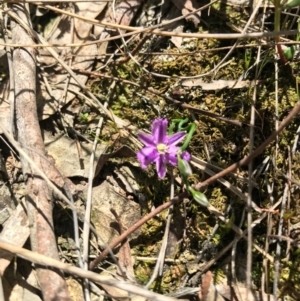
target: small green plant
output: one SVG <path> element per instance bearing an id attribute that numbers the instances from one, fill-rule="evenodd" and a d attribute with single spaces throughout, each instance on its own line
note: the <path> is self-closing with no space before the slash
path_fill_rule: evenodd
<path id="1" fill-rule="evenodd" d="M 89 113 L 80 113 L 79 118 L 80 121 L 86 123 L 88 122 Z"/>
<path id="2" fill-rule="evenodd" d="M 147 168 L 147 166 L 153 163 L 156 163 L 156 167 L 159 178 L 164 178 L 166 174 L 167 165 L 178 166 L 183 182 L 195 201 L 204 207 L 208 207 L 208 201 L 204 194 L 192 188 L 188 180 L 188 176 L 192 175 L 192 171 L 188 161 L 191 159 L 191 155 L 186 150 L 191 139 L 195 131 L 196 126 L 194 122 L 190 123 L 188 118 L 182 119 L 173 119 L 167 132 L 168 120 L 164 118 L 158 118 L 153 121 L 152 126 L 151 134 L 140 132 L 138 134 L 138 139 L 146 146 L 137 153 L 137 157 L 140 162 L 143 169 Z M 181 147 L 177 146 L 177 144 L 186 139 Z M 175 127 L 177 130 L 174 134 Z"/>

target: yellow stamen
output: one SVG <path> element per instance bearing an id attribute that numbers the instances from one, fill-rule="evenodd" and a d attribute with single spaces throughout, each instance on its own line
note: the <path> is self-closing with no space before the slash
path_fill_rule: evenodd
<path id="1" fill-rule="evenodd" d="M 166 152 L 168 148 L 169 147 L 165 144 L 157 144 L 157 151 L 161 154 L 167 153 Z"/>

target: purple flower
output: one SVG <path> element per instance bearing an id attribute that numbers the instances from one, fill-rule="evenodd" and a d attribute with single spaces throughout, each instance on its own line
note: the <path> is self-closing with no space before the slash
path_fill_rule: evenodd
<path id="1" fill-rule="evenodd" d="M 158 118 L 153 121 L 152 126 L 151 134 L 147 134 L 142 132 L 138 133 L 138 137 L 145 146 L 144 148 L 137 153 L 137 157 L 141 164 L 141 167 L 144 169 L 151 163 L 155 162 L 158 175 L 160 178 L 164 178 L 166 173 L 166 165 L 169 164 L 175 166 L 178 164 L 177 153 L 180 147 L 176 146 L 179 142 L 183 140 L 186 134 L 186 133 L 181 131 L 169 136 L 167 133 L 168 120 L 163 118 Z M 184 151 L 184 157 L 190 157 L 188 153 Z"/>

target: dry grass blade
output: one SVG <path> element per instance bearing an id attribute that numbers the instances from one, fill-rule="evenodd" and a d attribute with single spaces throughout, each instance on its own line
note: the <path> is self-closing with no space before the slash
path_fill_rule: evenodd
<path id="1" fill-rule="evenodd" d="M 17 256 L 25 259 L 40 266 L 53 268 L 58 269 L 68 274 L 76 276 L 82 278 L 86 278 L 96 283 L 100 284 L 104 284 L 116 287 L 122 290 L 126 291 L 131 294 L 136 295 L 142 296 L 150 300 L 157 301 L 174 301 L 178 299 L 165 296 L 149 291 L 145 289 L 129 283 L 125 281 L 121 281 L 113 280 L 111 278 L 99 275 L 90 271 L 85 271 L 77 267 L 68 265 L 61 262 L 52 258 L 21 248 L 2 242 L 0 242 L 0 249 L 4 250 Z"/>
<path id="2" fill-rule="evenodd" d="M 45 298 L 62 299 L 57 290 L 61 284 L 67 299 L 91 300 L 108 296 L 113 300 L 176 300 L 168 296 L 190 300 L 285 300 L 287 296 L 293 301 L 299 300 L 299 271 L 295 268 L 299 261 L 299 183 L 300 171 L 299 116 L 300 108 L 298 88 L 300 59 L 298 8 L 283 11 L 276 0 L 275 7 L 259 0 L 250 7 L 247 0 L 217 0 L 204 4 L 196 0 L 67 1 L 12 0 L 1 5 L 0 58 L 0 130 L 4 136 L 0 155 L 7 167 L 0 170 L 0 184 L 19 202 L 24 203 L 24 184 L 27 185 L 29 220 L 20 206 L 1 210 L 6 198 L 0 193 L 0 269 L 3 281 L 0 295 L 6 295 L 5 283 L 12 276 L 7 276 L 14 268 L 19 278 L 23 263 L 29 266 L 31 278 L 39 271 Z M 155 135 L 144 141 L 138 131 L 154 132 L 157 118 L 168 119 L 168 142 L 177 131 L 187 131 L 188 149 L 183 139 L 179 144 L 191 155 L 190 164 L 179 159 L 165 143 L 155 142 Z M 28 225 L 20 230 L 21 224 L 30 221 L 33 252 L 21 248 L 29 232 Z M 164 179 L 159 178 L 159 169 L 174 164 L 173 172 L 176 183 L 172 182 L 169 171 Z M 15 246 L 12 237 L 17 230 L 22 237 Z M 55 271 L 62 282 L 48 281 Z M 39 286 L 35 284 L 35 295 L 41 294 Z M 11 218 L 6 221 L 1 217 L 8 212 Z M 58 243 L 59 257 L 55 248 L 55 238 Z M 49 256 L 37 255 L 49 250 Z M 16 257 L 29 259 L 33 265 Z M 280 62 L 276 54 L 276 49 L 280 50 Z M 185 170 L 188 175 L 182 185 Z M 18 157 L 22 160 L 23 172 Z"/>

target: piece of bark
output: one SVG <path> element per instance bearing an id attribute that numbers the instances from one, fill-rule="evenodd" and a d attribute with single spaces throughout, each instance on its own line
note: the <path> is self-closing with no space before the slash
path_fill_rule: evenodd
<path id="1" fill-rule="evenodd" d="M 116 1 L 116 3 L 112 3 L 110 7 L 106 12 L 104 18 L 101 20 L 104 22 L 123 25 L 128 26 L 131 22 L 135 16 L 139 8 L 143 1 L 137 0 L 130 0 L 128 1 Z M 95 37 L 99 40 L 103 40 L 108 38 L 112 35 L 122 33 L 126 32 L 124 30 L 120 30 L 119 32 L 115 29 L 96 26 L 94 32 Z M 99 43 L 99 55 L 106 55 L 106 49 L 109 41 Z M 114 9 L 112 9 L 112 5 L 114 5 Z"/>
<path id="2" fill-rule="evenodd" d="M 248 301 L 273 301 L 275 300 L 280 301 L 283 299 L 279 298 L 275 298 L 273 295 L 264 293 L 256 290 L 247 290 L 246 287 L 233 285 L 232 286 L 224 285 L 216 285 L 216 288 L 219 293 L 225 298 L 229 300 L 236 301 L 241 301 L 246 300 L 246 296 Z"/>
<path id="3" fill-rule="evenodd" d="M 36 271 L 31 263 L 31 262 L 15 257 L 13 262 L 9 265 L 5 272 L 5 274 L 1 277 L 4 295 L 4 300 L 9 301 L 20 301 L 18 300 L 27 301 L 42 301 L 42 296 L 39 284 L 37 278 Z"/>
<path id="4" fill-rule="evenodd" d="M 111 298 L 114 301 L 118 301 L 122 300 L 127 301 L 144 301 L 151 300 L 142 296 L 136 295 L 133 294 L 118 288 L 118 287 L 105 284 L 101 284 L 101 286 Z M 116 281 L 117 279 L 110 273 L 106 271 L 101 272 L 101 276 L 105 276 L 107 278 L 113 280 L 111 281 Z M 159 298 L 156 300 L 160 300 Z"/>
<path id="5" fill-rule="evenodd" d="M 133 267 L 134 265 L 134 261 L 131 255 L 131 249 L 128 241 L 126 238 L 122 244 L 119 251 L 118 256 L 119 267 L 123 270 L 122 271 L 118 271 L 121 276 L 124 272 L 128 280 L 135 281 L 134 271 Z M 117 212 L 112 207 L 110 210 L 115 217 L 119 227 L 120 235 L 125 232 L 126 229 L 124 227 Z"/>
<path id="6" fill-rule="evenodd" d="M 24 206 L 21 202 L 13 212 L 9 219 L 6 221 L 5 226 L 0 235 L 0 240 L 9 243 L 13 244 L 17 246 L 22 247 L 26 241 L 29 235 L 29 230 L 28 221 Z M 0 249 L 0 275 L 3 275 L 7 267 L 10 263 L 14 256 L 10 253 L 5 252 Z"/>
<path id="7" fill-rule="evenodd" d="M 195 0 L 172 0 L 172 1 L 176 7 L 180 10 L 181 10 L 183 17 L 184 15 L 187 21 L 192 21 L 193 23 L 196 27 L 199 25 L 200 21 L 200 16 L 201 12 L 199 11 L 193 14 L 189 14 L 191 13 L 198 9 L 200 7 L 197 1 Z"/>
<path id="8" fill-rule="evenodd" d="M 56 22 L 52 23 L 53 27 L 50 26 L 49 30 L 51 33 L 46 38 L 49 43 L 58 44 L 77 43 L 79 47 L 69 48 L 56 48 L 58 52 L 62 57 L 65 53 L 66 61 L 72 56 L 72 67 L 84 70 L 92 70 L 97 54 L 97 48 L 96 44 L 84 45 L 80 44 L 90 41 L 94 39 L 91 32 L 94 25 L 79 18 L 74 18 L 74 35 L 71 29 L 72 24 L 71 17 L 61 18 L 61 16 L 56 16 L 59 21 L 56 27 Z M 64 90 L 68 77 L 64 70 L 56 60 L 48 51 L 45 47 L 39 50 L 39 60 L 42 67 L 47 67 L 47 79 L 52 91 L 50 95 L 43 80 L 40 80 L 37 91 L 38 95 L 37 100 L 39 119 L 45 119 L 54 114 L 58 108 L 67 104 L 77 96 L 76 94 L 81 88 L 73 78 L 70 78 L 68 86 L 69 90 L 66 96 Z M 82 2 L 74 3 L 76 14 L 84 18 L 95 19 L 106 7 L 108 3 L 100 1 L 98 2 Z M 83 74 L 78 74 L 77 78 L 83 86 L 89 77 Z M 68 12 L 68 7 L 64 9 Z M 59 85 L 56 83 L 62 83 Z"/>
<path id="9" fill-rule="evenodd" d="M 15 88 L 15 110 L 17 132 L 18 140 L 21 146 L 30 158 L 35 162 L 38 167 L 51 177 L 54 167 L 47 158 L 38 121 L 36 99 L 36 63 L 35 50 L 29 47 L 23 48 L 23 47 L 13 49 L 13 64 Z M 42 178 L 35 174 L 33 170 L 22 155 L 21 158 L 23 173 L 27 190 L 26 200 L 27 202 L 27 210 L 30 226 L 30 238 L 32 250 L 55 259 L 59 259 L 53 225 L 52 211 L 53 203 L 53 195 L 47 184 Z M 45 301 L 66 300 L 70 300 L 66 284 L 60 271 L 55 269 L 51 270 L 37 265 L 37 273 Z M 12 20 L 11 25 L 13 43 L 18 44 L 27 45 L 34 44 L 33 40 L 26 30 L 16 21 Z M 25 5 L 21 4 L 12 4 L 12 9 L 15 14 L 28 28 L 32 28 L 31 23 L 28 18 L 30 14 Z"/>
<path id="10" fill-rule="evenodd" d="M 10 111 L 9 92 L 9 80 L 7 80 L 0 84 L 0 98 L 1 102 L 0 111 L 0 121 L 3 126 L 8 129 L 10 129 L 11 124 Z M 2 130 L 0 130 L 0 134 L 2 134 Z"/>
<path id="11" fill-rule="evenodd" d="M 182 33 L 184 29 L 184 25 L 185 23 L 183 19 L 171 23 L 168 22 L 175 19 L 181 16 L 181 12 L 180 11 L 176 6 L 172 6 L 166 13 L 166 14 L 167 15 L 162 18 L 162 25 L 164 22 L 170 23 L 166 25 L 162 29 L 174 32 L 174 36 L 170 37 L 171 42 L 178 48 L 180 48 L 182 44 L 183 40 L 183 37 L 179 37 L 175 34 L 180 33 Z"/>
<path id="12" fill-rule="evenodd" d="M 217 290 L 215 285 L 214 284 L 213 279 L 213 275 L 210 270 L 205 274 L 201 276 L 202 280 L 201 289 L 198 294 L 199 300 L 202 301 L 225 301 L 225 300 Z"/>
<path id="13" fill-rule="evenodd" d="M 213 275 L 211 271 L 209 271 L 202 276 L 202 281 L 201 288 L 198 295 L 200 301 L 226 301 L 224 300 L 241 301 L 246 300 L 246 296 L 248 301 L 271 301 L 275 300 L 274 296 L 268 294 L 253 290 L 253 289 L 248 290 L 241 284 L 240 286 L 234 285 L 229 286 L 229 285 L 216 284 L 214 281 Z M 280 297 L 277 301 L 281 301 Z"/>
<path id="14" fill-rule="evenodd" d="M 116 3 L 111 5 L 106 18 L 104 18 L 104 21 L 110 23 L 128 26 L 131 22 L 142 3 L 140 0 L 129 0 L 125 1 L 116 1 Z M 116 33 L 117 35 L 118 31 L 114 29 L 109 29 L 106 31 L 111 31 Z M 120 30 L 121 34 L 125 32 L 125 30 Z M 114 4 L 114 8 L 112 7 Z"/>
<path id="15" fill-rule="evenodd" d="M 67 178 L 72 177 L 78 176 L 88 178 L 89 169 L 90 167 L 89 163 L 90 157 L 92 150 L 92 144 L 81 143 L 81 150 L 82 154 L 80 159 L 76 145 L 76 141 L 66 137 L 64 133 L 57 135 L 53 136 L 51 133 L 44 131 L 44 141 L 47 152 L 54 158 L 56 166 L 63 176 Z M 101 156 L 104 151 L 106 150 L 107 146 L 103 144 L 99 144 L 95 152 L 95 158 L 94 167 L 96 167 L 97 163 Z M 97 173 L 93 174 L 96 178 Z M 64 151 L 68 149 L 68 152 Z"/>
<path id="16" fill-rule="evenodd" d="M 98 237 L 97 243 L 103 248 L 104 248 L 115 239 L 120 235 L 117 229 L 115 229 L 115 216 L 111 213 L 110 208 L 113 208 L 117 213 L 123 225 L 128 228 L 138 221 L 141 217 L 140 209 L 140 205 L 133 201 L 129 200 L 116 192 L 115 192 L 114 188 L 108 181 L 104 181 L 102 184 L 93 188 L 92 200 L 93 206 L 91 221 L 97 233 Z M 140 231 L 139 229 L 128 237 L 129 240 L 136 238 L 139 235 Z M 81 208 L 78 208 L 79 213 Z"/>

